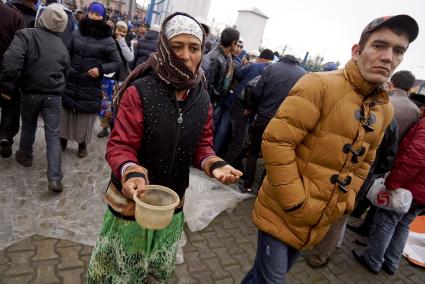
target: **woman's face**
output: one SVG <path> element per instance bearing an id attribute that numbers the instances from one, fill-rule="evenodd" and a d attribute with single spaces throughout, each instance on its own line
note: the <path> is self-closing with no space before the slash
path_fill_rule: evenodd
<path id="1" fill-rule="evenodd" d="M 125 37 L 127 34 L 127 29 L 125 27 L 121 26 L 117 26 L 115 30 L 115 36 L 118 37 Z"/>
<path id="2" fill-rule="evenodd" d="M 90 11 L 88 14 L 88 18 L 92 20 L 102 20 L 103 18 L 103 16 L 95 12 Z"/>
<path id="3" fill-rule="evenodd" d="M 202 58 L 201 43 L 198 38 L 192 35 L 186 34 L 181 34 L 171 38 L 169 41 L 171 47 L 175 54 L 176 54 L 177 58 L 184 62 L 187 67 L 194 73 L 195 73 L 198 66 Z"/>

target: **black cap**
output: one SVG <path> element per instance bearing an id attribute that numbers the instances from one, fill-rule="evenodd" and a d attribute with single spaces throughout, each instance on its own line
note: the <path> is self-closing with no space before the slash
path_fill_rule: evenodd
<path id="1" fill-rule="evenodd" d="M 419 28 L 417 22 L 411 17 L 402 13 L 401 15 L 390 16 L 386 16 L 375 19 L 366 26 L 363 31 L 361 37 L 368 33 L 370 33 L 381 27 L 385 26 L 394 25 L 399 26 L 408 33 L 409 37 L 409 42 L 413 42 L 418 36 Z"/>
<path id="2" fill-rule="evenodd" d="M 274 55 L 273 51 L 272 51 L 269 49 L 264 49 L 260 54 L 259 58 L 260 58 L 268 60 L 272 60 L 274 59 Z"/>

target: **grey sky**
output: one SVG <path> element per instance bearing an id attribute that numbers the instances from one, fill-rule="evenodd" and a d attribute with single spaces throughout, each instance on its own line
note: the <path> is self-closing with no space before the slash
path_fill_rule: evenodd
<path id="1" fill-rule="evenodd" d="M 284 45 L 288 45 L 287 51 L 301 57 L 309 50 L 313 56 L 319 54 L 325 57 L 325 61 L 339 60 L 343 66 L 350 58 L 352 45 L 358 41 L 362 29 L 373 19 L 382 16 L 400 14 L 410 14 L 418 23 L 420 32 L 418 37 L 410 46 L 398 70 L 405 69 L 412 71 L 418 79 L 425 79 L 425 5 L 423 0 L 326 0 L 319 1 L 307 0 L 285 1 L 281 0 L 211 0 L 209 19 L 234 25 L 237 17 L 237 10 L 256 7 L 269 17 L 263 39 L 263 46 L 281 51 Z"/>

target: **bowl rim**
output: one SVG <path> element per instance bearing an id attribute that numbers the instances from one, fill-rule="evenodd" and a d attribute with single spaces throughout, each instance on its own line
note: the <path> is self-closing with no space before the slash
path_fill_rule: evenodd
<path id="1" fill-rule="evenodd" d="M 137 191 L 134 193 L 133 198 L 136 204 L 144 208 L 151 209 L 158 211 L 162 211 L 169 210 L 176 208 L 180 202 L 180 199 L 177 193 L 171 189 L 167 187 L 159 185 L 148 185 L 145 187 L 149 190 L 150 189 L 156 189 L 169 193 L 178 200 L 174 203 L 170 205 L 164 206 L 159 206 L 148 204 L 140 200 L 137 195 Z"/>

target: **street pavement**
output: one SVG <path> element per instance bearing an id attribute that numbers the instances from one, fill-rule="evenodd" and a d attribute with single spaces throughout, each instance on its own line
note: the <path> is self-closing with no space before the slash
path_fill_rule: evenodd
<path id="1" fill-rule="evenodd" d="M 105 207 L 101 200 L 108 178 L 108 168 L 104 160 L 106 139 L 99 139 L 94 136 L 92 142 L 88 147 L 90 155 L 80 160 L 76 155 L 76 145 L 70 145 L 63 155 L 64 182 L 65 186 L 64 193 L 54 194 L 47 191 L 45 147 L 41 122 L 34 149 L 34 165 L 30 168 L 24 168 L 12 158 L 0 160 L 1 181 L 0 188 L 0 283 L 84 283 L 86 270 L 91 254 L 93 241 L 96 237 Z M 185 227 L 187 242 L 183 249 L 184 263 L 177 265 L 170 283 L 239 283 L 254 262 L 257 238 L 257 231 L 250 218 L 254 200 L 250 198 L 239 203 L 231 213 L 223 212 L 206 228 L 197 232 L 191 232 Z M 336 250 L 327 267 L 319 269 L 312 269 L 306 264 L 304 252 L 287 276 L 287 283 L 425 283 L 425 270 L 410 264 L 403 259 L 400 268 L 392 277 L 382 271 L 377 275 L 373 275 L 358 264 L 352 256 L 351 250 L 360 246 L 354 243 L 355 234 L 347 230 L 342 247 Z"/>

